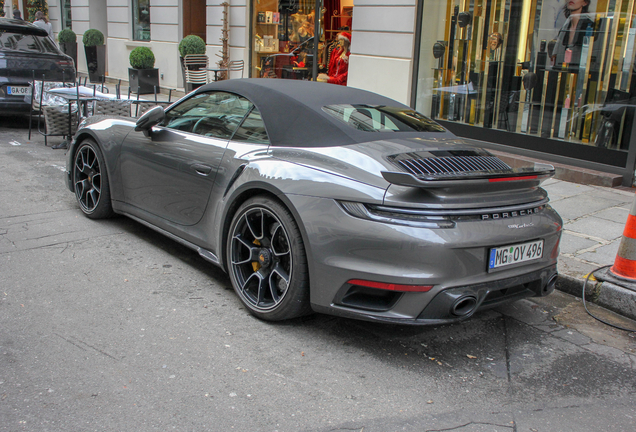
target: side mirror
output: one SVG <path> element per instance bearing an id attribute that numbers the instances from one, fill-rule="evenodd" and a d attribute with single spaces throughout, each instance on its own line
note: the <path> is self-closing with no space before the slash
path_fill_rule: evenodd
<path id="1" fill-rule="evenodd" d="M 140 117 L 136 122 L 135 131 L 143 131 L 145 136 L 149 136 L 151 131 L 152 127 L 160 123 L 164 120 L 165 114 L 164 108 L 162 106 L 158 106 L 151 109 Z"/>

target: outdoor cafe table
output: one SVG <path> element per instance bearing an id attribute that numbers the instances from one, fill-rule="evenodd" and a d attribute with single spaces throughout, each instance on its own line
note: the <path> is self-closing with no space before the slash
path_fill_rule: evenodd
<path id="1" fill-rule="evenodd" d="M 213 71 L 215 76 L 215 77 L 214 81 L 218 81 L 218 73 L 226 71 L 225 72 L 229 71 L 228 70 L 228 68 L 203 68 L 203 70 L 209 71 Z"/>

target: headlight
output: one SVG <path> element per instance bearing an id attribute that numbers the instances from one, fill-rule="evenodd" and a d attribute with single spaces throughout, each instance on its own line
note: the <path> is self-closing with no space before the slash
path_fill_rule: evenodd
<path id="1" fill-rule="evenodd" d="M 424 212 L 416 210 L 393 208 L 346 201 L 338 201 L 341 207 L 350 215 L 358 218 L 385 223 L 422 228 L 454 228 L 455 224 L 449 217 L 423 214 Z"/>

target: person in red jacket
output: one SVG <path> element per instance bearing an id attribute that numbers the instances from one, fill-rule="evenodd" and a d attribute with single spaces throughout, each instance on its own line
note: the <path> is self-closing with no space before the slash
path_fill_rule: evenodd
<path id="1" fill-rule="evenodd" d="M 338 47 L 332 52 L 330 60 L 327 74 L 319 74 L 318 79 L 320 81 L 346 86 L 347 84 L 348 70 L 351 39 L 351 34 L 348 32 L 342 32 L 337 35 Z"/>

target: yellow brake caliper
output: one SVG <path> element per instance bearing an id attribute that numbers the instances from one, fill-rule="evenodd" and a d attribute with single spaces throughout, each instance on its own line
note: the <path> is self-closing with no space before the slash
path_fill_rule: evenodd
<path id="1" fill-rule="evenodd" d="M 252 263 L 253 271 L 256 272 L 261 268 L 261 265 L 259 261 L 253 261 Z M 261 246 L 261 244 L 256 238 L 252 243 L 258 246 Z"/>

